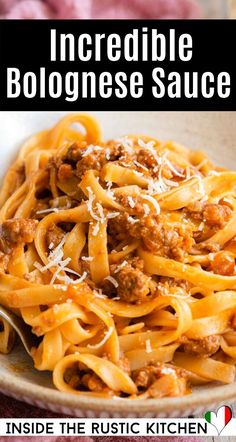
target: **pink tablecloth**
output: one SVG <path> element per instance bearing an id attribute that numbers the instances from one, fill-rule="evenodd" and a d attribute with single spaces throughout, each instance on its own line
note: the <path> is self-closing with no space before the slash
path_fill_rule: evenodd
<path id="1" fill-rule="evenodd" d="M 197 18 L 201 16 L 201 11 L 197 0 L 0 0 L 0 16 L 7 18 L 21 18 L 25 19 L 38 18 L 54 18 L 58 19 L 65 18 L 106 18 L 104 19 L 118 18 Z"/>

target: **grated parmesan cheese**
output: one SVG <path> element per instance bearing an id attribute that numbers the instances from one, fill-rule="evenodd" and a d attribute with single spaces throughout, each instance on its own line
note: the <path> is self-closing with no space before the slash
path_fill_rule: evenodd
<path id="1" fill-rule="evenodd" d="M 41 214 L 53 212 L 58 213 L 59 211 L 59 209 L 57 208 L 47 208 L 49 209 L 40 210 L 35 213 L 37 214 Z"/>
<path id="2" fill-rule="evenodd" d="M 120 212 L 111 212 L 107 214 L 107 219 L 112 219 L 120 215 Z"/>
<path id="3" fill-rule="evenodd" d="M 110 158 L 110 150 L 111 149 L 107 148 L 105 150 L 105 157 L 109 162 Z"/>
<path id="4" fill-rule="evenodd" d="M 111 276 L 107 276 L 106 278 L 105 276 L 105 280 L 107 280 L 112 283 L 115 287 L 116 289 L 119 285 L 117 281 L 116 280 L 116 279 Z"/>
<path id="5" fill-rule="evenodd" d="M 152 353 L 153 350 L 152 349 L 150 339 L 148 339 L 148 341 L 147 339 L 145 343 L 146 345 L 146 353 Z"/>
<path id="6" fill-rule="evenodd" d="M 150 213 L 150 209 L 148 205 L 147 204 L 143 204 L 143 207 L 145 216 L 146 216 Z"/>
<path id="7" fill-rule="evenodd" d="M 132 155 L 134 153 L 133 144 L 133 140 L 129 138 L 126 136 L 121 138 L 120 138 L 116 140 L 117 142 L 121 143 L 121 144 L 126 150 L 128 154 Z"/>
<path id="8" fill-rule="evenodd" d="M 142 164 L 135 160 L 133 162 L 137 167 L 141 168 L 146 171 L 148 172 L 148 168 L 146 167 Z"/>
<path id="9" fill-rule="evenodd" d="M 197 180 L 198 178 L 199 186 L 199 193 L 203 196 L 205 196 L 205 189 L 202 178 L 200 176 L 196 175 Z"/>
<path id="10" fill-rule="evenodd" d="M 89 257 L 83 256 L 80 258 L 84 261 L 90 262 L 94 260 L 94 257 Z"/>
<path id="11" fill-rule="evenodd" d="M 178 187 L 179 185 L 179 183 L 175 181 L 167 179 L 168 178 L 163 178 L 163 180 L 167 186 L 172 187 Z"/>
<path id="12" fill-rule="evenodd" d="M 89 145 L 85 151 L 84 151 L 82 155 L 83 157 L 88 155 L 94 152 L 95 151 L 103 150 L 101 146 L 93 145 Z"/>
<path id="13" fill-rule="evenodd" d="M 184 177 L 184 175 L 178 171 L 175 167 L 170 161 L 167 157 L 168 153 L 166 153 L 164 157 L 162 157 L 165 163 L 174 174 L 179 177 Z"/>
<path id="14" fill-rule="evenodd" d="M 99 230 L 99 222 L 97 222 L 93 227 L 92 231 L 92 235 L 95 236 L 98 234 Z"/>
<path id="15" fill-rule="evenodd" d="M 157 201 L 150 195 L 141 195 L 142 198 L 148 201 L 153 205 L 156 210 L 156 212 L 159 216 L 160 212 L 160 207 Z"/>
<path id="16" fill-rule="evenodd" d="M 82 282 L 86 279 L 87 275 L 87 272 L 83 272 L 82 276 L 78 279 L 74 280 L 71 280 L 72 285 L 73 284 L 77 284 Z"/>
<path id="17" fill-rule="evenodd" d="M 118 266 L 117 267 L 114 272 L 115 273 L 117 273 L 129 263 L 125 260 Z"/>
<path id="18" fill-rule="evenodd" d="M 113 183 L 110 181 L 108 181 L 107 184 L 107 194 L 111 199 L 115 200 L 114 192 L 112 191 L 112 187 Z"/>
<path id="19" fill-rule="evenodd" d="M 108 297 L 106 295 L 102 293 L 102 289 L 101 290 L 100 288 L 95 290 L 93 291 L 94 295 L 98 298 L 105 299 Z"/>
<path id="20" fill-rule="evenodd" d="M 114 330 L 113 327 L 110 327 L 105 333 L 104 337 L 99 343 L 94 345 L 88 344 L 87 347 L 92 349 L 96 349 L 99 348 L 104 345 L 111 336 Z"/>
<path id="21" fill-rule="evenodd" d="M 128 201 L 130 207 L 133 208 L 135 207 L 135 203 L 134 199 L 130 196 L 127 197 Z"/>
<path id="22" fill-rule="evenodd" d="M 155 141 L 150 141 L 147 143 L 146 143 L 141 139 L 139 139 L 138 142 L 139 146 L 146 150 L 150 151 L 150 152 L 154 158 L 158 165 L 160 165 L 162 161 L 161 157 L 159 157 L 154 147 L 155 143 Z"/>
<path id="23" fill-rule="evenodd" d="M 130 224 L 134 224 L 138 222 L 140 221 L 137 219 L 132 218 L 132 216 L 129 216 L 128 218 L 128 222 L 132 223 Z"/>

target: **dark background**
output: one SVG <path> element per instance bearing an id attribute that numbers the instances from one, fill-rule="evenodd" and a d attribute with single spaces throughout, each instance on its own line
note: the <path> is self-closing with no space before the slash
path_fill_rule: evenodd
<path id="1" fill-rule="evenodd" d="M 32 21 L 28 20 L 0 21 L 0 110 L 28 111 L 45 110 L 106 110 L 115 111 L 134 110 L 151 111 L 160 110 L 164 111 L 175 110 L 189 111 L 198 110 L 236 110 L 236 73 L 235 50 L 236 21 L 232 20 L 135 20 L 65 20 L 61 21 L 41 20 Z M 99 62 L 92 61 L 88 62 L 50 62 L 50 28 L 56 28 L 58 33 L 71 33 L 77 36 L 82 33 L 118 33 L 122 36 L 127 33 L 132 32 L 133 28 L 140 28 L 145 27 L 154 28 L 167 35 L 170 28 L 175 28 L 177 35 L 184 33 L 190 33 L 193 39 L 193 59 L 189 62 L 131 62 L 123 61 L 113 62 L 106 60 Z M 93 71 L 97 73 L 105 71 L 113 72 L 124 71 L 128 74 L 134 71 L 142 72 L 144 79 L 144 93 L 140 99 L 128 98 L 120 99 L 113 96 L 107 99 L 97 97 L 96 99 L 80 98 L 75 102 L 65 102 L 65 95 L 57 99 L 36 97 L 31 99 L 22 97 L 7 100 L 6 93 L 6 67 L 15 67 L 20 68 L 22 74 L 28 71 L 38 72 L 40 67 L 46 67 L 48 73 L 58 71 L 63 74 L 69 71 Z M 156 100 L 152 95 L 152 69 L 158 66 L 164 68 L 166 75 L 172 71 L 182 72 L 187 71 L 196 71 L 200 73 L 210 71 L 216 74 L 223 71 L 229 72 L 231 76 L 231 94 L 229 98 L 223 99 L 216 96 L 210 99 L 202 98 L 188 99 L 183 97 L 179 99 L 173 99 L 166 97 Z"/>

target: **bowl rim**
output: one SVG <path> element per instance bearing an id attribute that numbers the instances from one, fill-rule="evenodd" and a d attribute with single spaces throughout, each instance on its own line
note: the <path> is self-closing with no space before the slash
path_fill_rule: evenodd
<path id="1" fill-rule="evenodd" d="M 13 375 L 8 373 L 8 375 L 1 379 L 0 389 L 4 393 L 9 395 L 16 396 L 19 401 L 21 396 L 23 401 L 27 399 L 35 402 L 39 401 L 43 403 L 46 409 L 48 404 L 57 406 L 66 407 L 72 410 L 81 410 L 103 412 L 107 412 L 111 415 L 117 413 L 142 415 L 146 413 L 159 414 L 174 412 L 178 411 L 179 414 L 185 411 L 214 404 L 219 404 L 225 401 L 233 401 L 236 397 L 236 381 L 232 384 L 203 388 L 199 391 L 195 391 L 188 395 L 180 397 L 170 397 L 158 399 L 149 399 L 145 400 L 133 399 L 107 399 L 90 396 L 80 395 L 62 392 L 55 389 L 34 384 L 32 389 L 31 383 Z M 127 413 L 127 405 L 130 407 Z"/>

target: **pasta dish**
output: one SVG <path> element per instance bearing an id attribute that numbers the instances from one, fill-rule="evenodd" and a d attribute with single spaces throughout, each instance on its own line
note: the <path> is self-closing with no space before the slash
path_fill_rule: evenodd
<path id="1" fill-rule="evenodd" d="M 146 399 L 189 394 L 193 386 L 211 382 L 232 383 L 235 378 L 236 342 L 236 173 L 214 166 L 202 151 L 193 151 L 173 142 L 163 142 L 145 135 L 130 135 L 104 142 L 97 121 L 89 115 L 73 114 L 65 117 L 52 128 L 32 136 L 22 147 L 15 162 L 8 170 L 0 192 L 0 304 L 20 316 L 36 336 L 38 344 L 32 348 L 32 356 L 36 370 L 52 370 L 53 383 L 59 391 L 109 398 Z M 14 331 L 5 320 L 0 319 L 0 352 L 10 352 L 14 343 Z"/>

